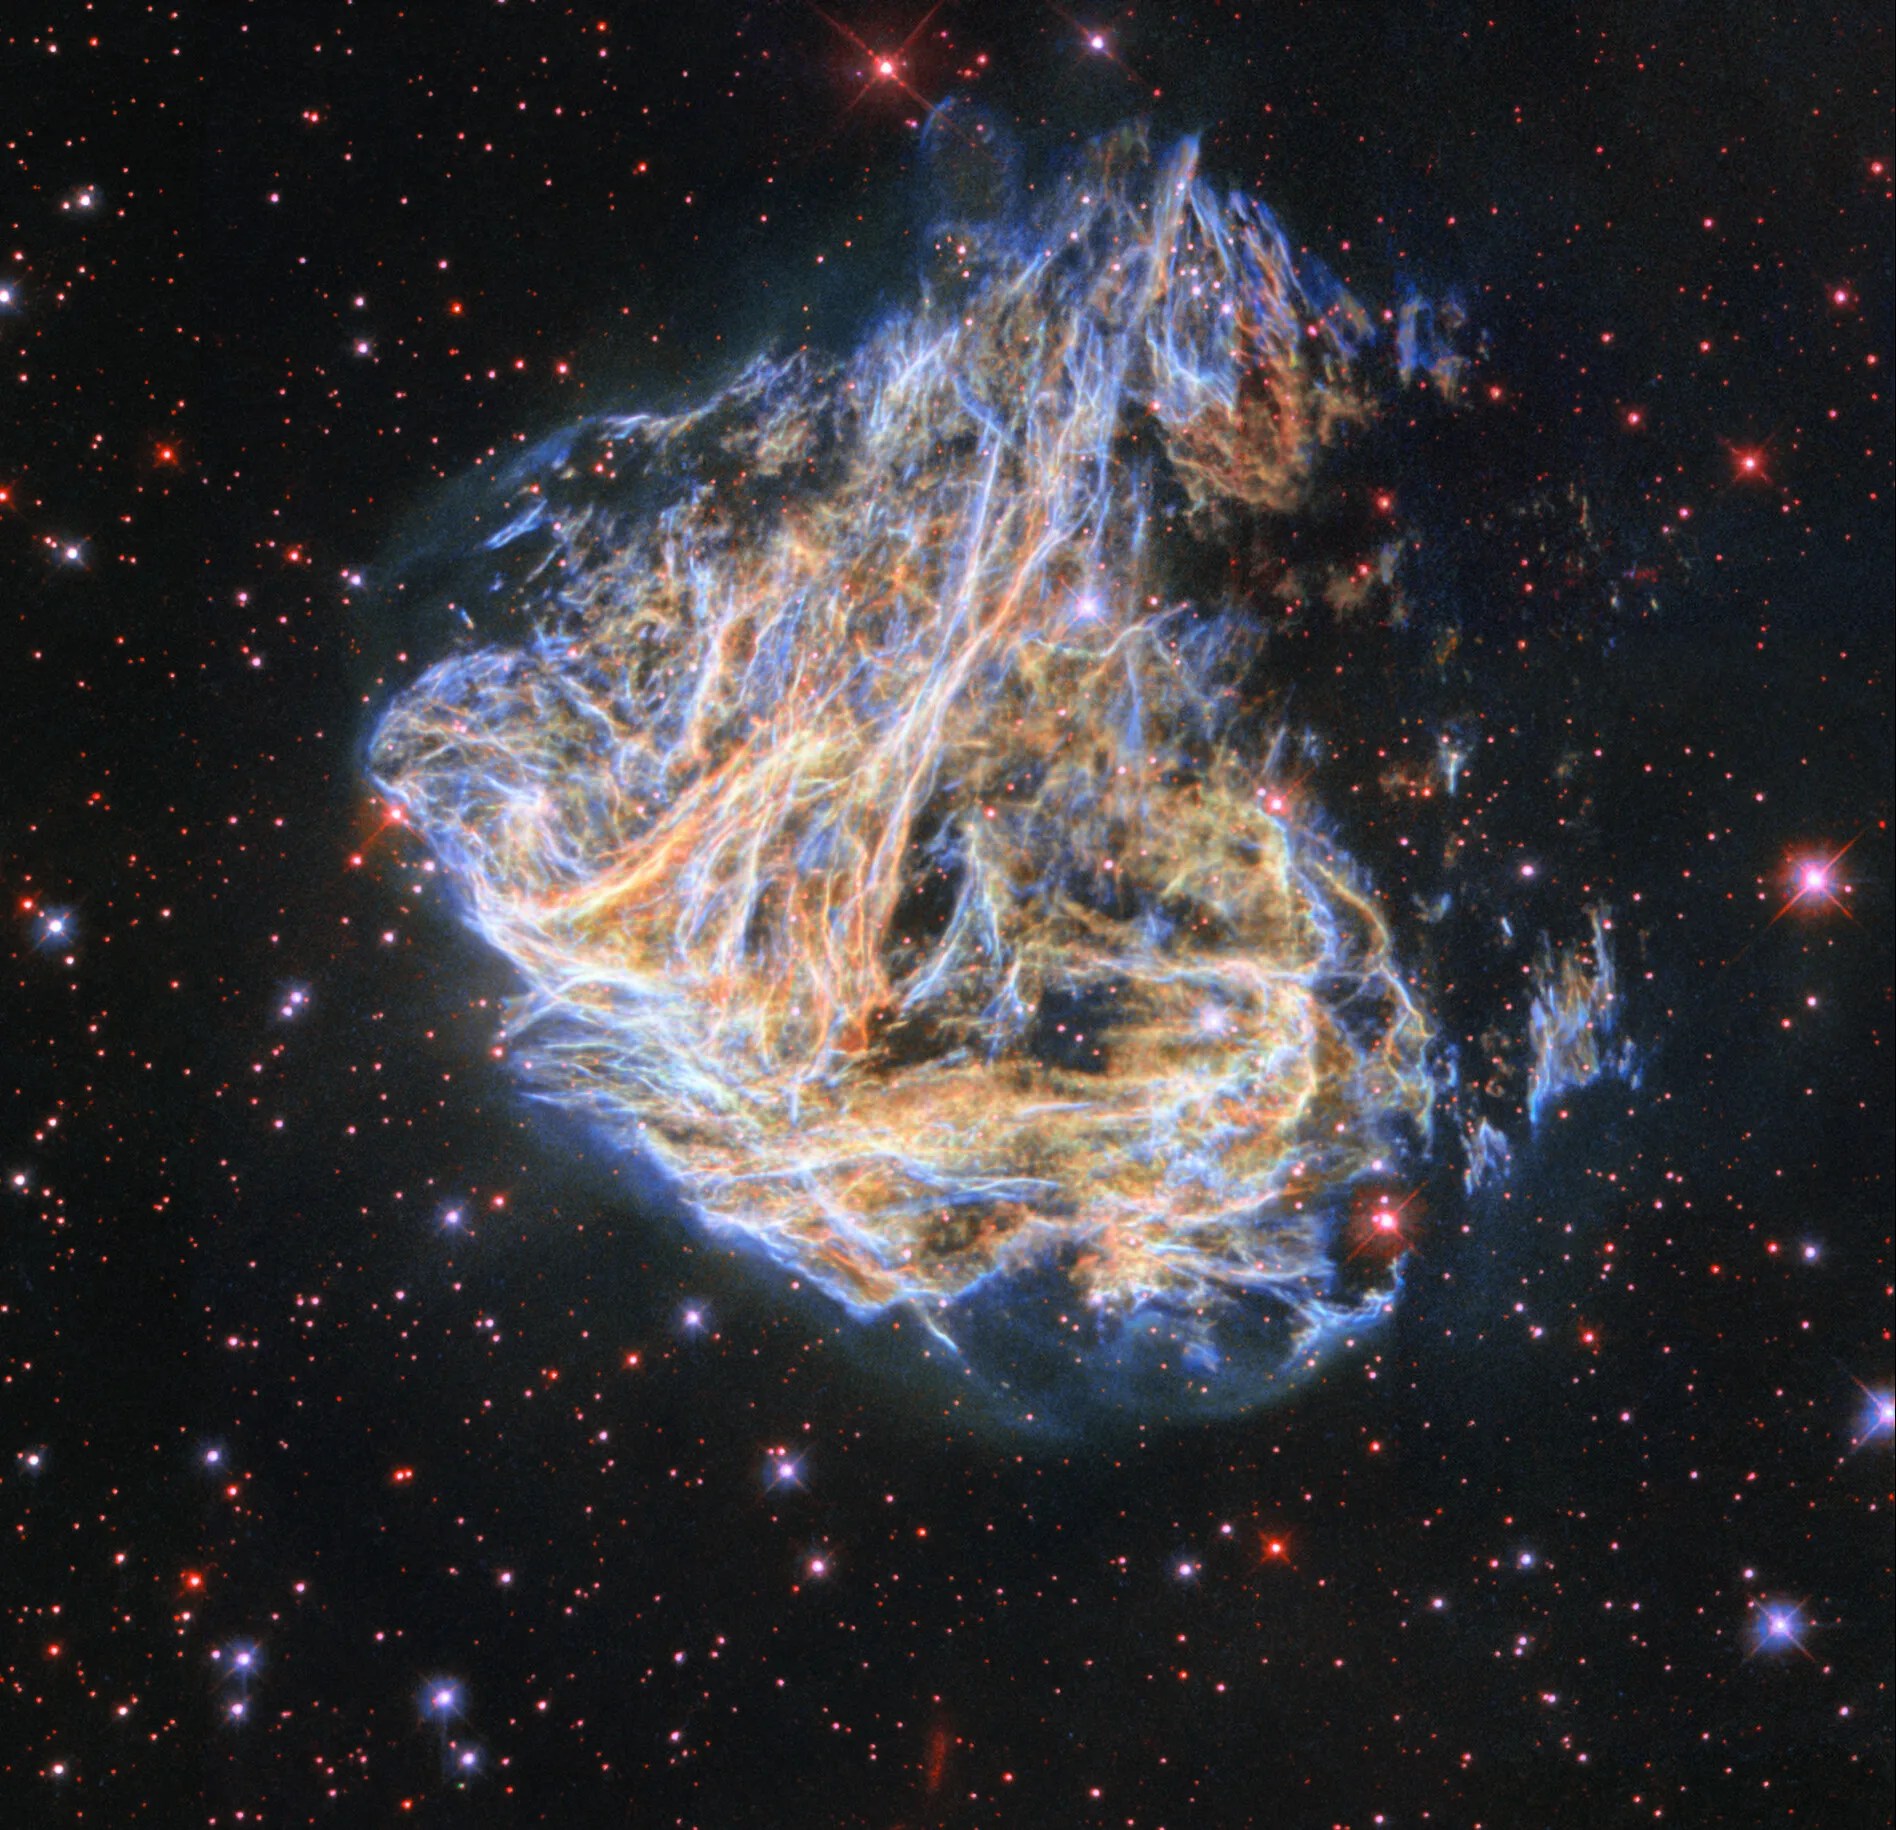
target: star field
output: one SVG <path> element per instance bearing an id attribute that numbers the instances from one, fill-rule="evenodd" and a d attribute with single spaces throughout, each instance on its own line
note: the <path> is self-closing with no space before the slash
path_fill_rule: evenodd
<path id="1" fill-rule="evenodd" d="M 1323 1825 L 1886 1823 L 1892 1778 L 1891 621 L 1891 34 L 1870 10 L 1720 15 L 1020 5 L 370 8 L 328 1 L 182 16 L 156 8 L 0 27 L 0 562 L 6 569 L 3 1045 L 0 1049 L 0 1507 L 6 1527 L 0 1812 L 18 1824 Z M 1009 1436 L 912 1315 L 851 1323 L 816 1289 L 709 1236 L 606 1139 L 530 1100 L 500 1025 L 515 980 L 461 919 L 448 873 L 363 778 L 371 720 L 490 609 L 455 563 L 494 475 L 578 416 L 701 400 L 761 349 L 848 349 L 931 259 L 923 127 L 948 100 L 1010 135 L 1025 185 L 1128 116 L 1203 135 L 1206 168 L 1268 200 L 1298 247 L 1382 312 L 1417 294 L 1457 306 L 1468 369 L 1456 402 L 1416 387 L 1343 457 L 1327 517 L 1207 580 L 1268 618 L 1297 771 L 1380 893 L 1453 1058 L 1456 1111 L 1415 1184 L 1363 1208 L 1358 1249 L 1403 1258 L 1401 1301 L 1288 1398 L 1227 1422 Z M 1534 1102 L 1520 1043 L 1543 960 L 1584 941 L 1590 908 L 1610 920 L 1628 1069 Z"/>

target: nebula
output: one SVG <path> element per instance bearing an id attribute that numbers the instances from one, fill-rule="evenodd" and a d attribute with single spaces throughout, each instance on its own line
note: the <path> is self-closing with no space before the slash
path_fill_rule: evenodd
<path id="1" fill-rule="evenodd" d="M 842 359 L 763 358 L 690 411 L 598 417 L 568 429 L 515 468 L 489 548 L 531 551 L 529 633 L 508 646 L 468 642 L 393 699 L 370 743 L 376 788 L 451 874 L 472 924 L 524 981 L 507 1028 L 531 1084 L 664 1167 L 707 1227 L 755 1246 L 856 1313 L 913 1312 L 957 1352 L 1020 1292 L 1078 1361 L 1142 1338 L 1181 1381 L 1306 1362 L 1325 1329 L 1372 1318 L 1394 1294 L 1396 1260 L 1346 1264 L 1350 1201 L 1427 1146 L 1435 1098 L 1429 1009 L 1399 960 L 1384 907 L 1234 690 L 1263 652 L 1257 613 L 1191 593 L 1172 561 L 1231 530 L 1294 528 L 1333 445 L 1418 367 L 1453 382 L 1415 312 L 1382 337 L 1352 298 L 1301 265 L 1261 204 L 1211 187 L 1189 142 L 1158 156 L 1130 131 L 1101 142 L 1037 205 L 944 224 L 921 293 Z"/>

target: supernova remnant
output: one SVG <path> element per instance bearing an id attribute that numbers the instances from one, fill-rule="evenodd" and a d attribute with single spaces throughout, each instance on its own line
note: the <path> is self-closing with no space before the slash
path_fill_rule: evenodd
<path id="1" fill-rule="evenodd" d="M 509 1020 L 536 1087 L 657 1158 L 710 1226 L 745 1237 L 859 1313 L 911 1303 L 951 1340 L 958 1306 L 1019 1276 L 1060 1276 L 1103 1329 L 1157 1314 L 1209 1364 L 1226 1326 L 1273 1326 L 1286 1364 L 1328 1323 L 1386 1303 L 1394 1272 L 1342 1275 L 1349 1192 L 1422 1144 L 1433 1110 L 1429 1013 L 1400 965 L 1380 901 L 1237 710 L 1233 687 L 1261 653 L 1246 607 L 1197 600 L 1168 564 L 1176 531 L 1293 522 L 1334 439 L 1374 409 L 1365 353 L 1377 342 L 1406 373 L 1420 362 L 1416 324 L 1382 339 L 1348 294 L 1303 272 L 1267 211 L 1202 179 L 1190 144 L 1158 157 L 1130 132 L 1107 140 L 1031 211 L 945 224 L 924 293 L 839 363 L 764 359 L 691 411 L 589 419 L 518 467 L 492 546 L 534 550 L 530 635 L 510 647 L 470 644 L 426 672 L 388 707 L 370 747 L 374 781 L 455 879 L 474 925 L 526 982 Z"/>

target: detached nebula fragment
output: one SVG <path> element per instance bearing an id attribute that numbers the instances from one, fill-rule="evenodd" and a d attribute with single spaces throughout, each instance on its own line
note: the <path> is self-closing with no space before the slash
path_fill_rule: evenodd
<path id="1" fill-rule="evenodd" d="M 1233 690 L 1262 657 L 1259 615 L 1192 588 L 1221 538 L 1295 528 L 1328 449 L 1396 383 L 1453 377 L 1414 310 L 1379 333 L 1355 301 L 1299 266 L 1267 211 L 1200 178 L 1191 143 L 1157 157 L 1133 131 L 1102 141 L 1036 205 L 968 211 L 942 228 L 919 303 L 884 320 L 846 361 L 762 360 L 690 412 L 591 419 L 539 447 L 506 479 L 505 525 L 484 544 L 532 555 L 530 633 L 514 646 L 464 645 L 395 699 L 371 740 L 372 779 L 455 880 L 473 924 L 525 980 L 508 1025 L 535 1088 L 661 1164 L 708 1228 L 752 1244 L 856 1313 L 919 1314 L 956 1362 L 1025 1392 L 1077 1381 L 1121 1404 L 1241 1410 L 1393 1298 L 1398 1257 L 1352 1252 L 1349 1213 L 1427 1147 L 1436 1095 L 1430 1011 L 1397 957 L 1385 910 Z"/>

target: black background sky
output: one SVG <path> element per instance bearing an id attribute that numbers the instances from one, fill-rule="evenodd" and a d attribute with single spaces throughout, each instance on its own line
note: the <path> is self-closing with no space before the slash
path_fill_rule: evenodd
<path id="1" fill-rule="evenodd" d="M 0 860 L 8 955 L 0 1028 L 0 1502 L 6 1513 L 0 1812 L 8 1823 L 1253 1824 L 1886 1823 L 1892 1775 L 1891 1457 L 1870 1405 L 1890 1387 L 1891 42 L 1882 9 L 1333 7 L 809 6 L 349 6 L 45 9 L 1 27 Z M 506 979 L 379 823 L 358 769 L 369 718 L 443 639 L 440 615 L 387 586 L 392 555 L 451 547 L 476 466 L 578 414 L 702 392 L 763 345 L 839 346 L 910 292 L 928 217 L 915 152 L 924 106 L 954 94 L 1011 127 L 1030 172 L 1130 114 L 1204 136 L 1206 167 L 1252 190 L 1364 297 L 1458 296 L 1482 355 L 1460 409 L 1418 409 L 1364 456 L 1428 534 L 1411 579 L 1422 629 L 1451 617 L 1474 655 L 1456 712 L 1488 747 L 1487 913 L 1571 934 L 1588 899 L 1616 908 L 1641 1086 L 1599 1088 L 1518 1151 L 1507 1195 L 1463 1210 L 1446 1164 L 1398 1316 L 1290 1402 L 1220 1426 L 1010 1443 L 854 1351 L 834 1318 L 637 1202 L 596 1144 L 533 1116 L 492 1051 Z M 1336 750 L 1321 781 L 1349 845 L 1399 901 L 1409 814 L 1375 789 L 1412 702 L 1400 640 L 1312 627 L 1292 661 Z M 1466 937 L 1430 962 L 1451 1019 L 1521 967 Z M 1832 896 L 1795 897 L 1794 861 L 1845 849 Z"/>

